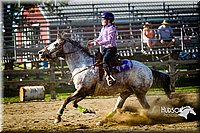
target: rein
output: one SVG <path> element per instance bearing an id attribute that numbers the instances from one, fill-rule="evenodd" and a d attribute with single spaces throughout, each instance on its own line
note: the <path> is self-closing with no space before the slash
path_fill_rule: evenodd
<path id="1" fill-rule="evenodd" d="M 63 38 L 64 42 L 63 40 L 61 47 L 62 45 L 62 52 L 64 53 L 60 53 L 64 55 L 72 54 L 77 52 L 82 51 L 82 49 L 70 52 L 66 53 L 63 52 L 63 46 L 67 40 Z M 73 46 L 76 46 L 74 45 L 73 45 L 72 41 L 69 39 L 68 39 Z"/>
<path id="2" fill-rule="evenodd" d="M 62 50 L 62 54 L 61 52 L 60 55 L 67 55 L 75 53 L 81 51 L 85 52 L 85 53 L 91 57 L 92 57 L 94 56 L 90 54 L 87 50 L 87 49 L 81 46 L 75 41 L 72 40 L 68 38 L 67 39 L 63 38 L 64 42 L 63 40 L 61 44 L 58 45 L 62 47 L 61 48 L 56 50 Z M 64 45 L 66 41 L 70 42 L 73 46 L 79 48 L 79 50 L 74 51 L 66 53 L 64 53 L 63 49 L 63 45 Z M 57 52 L 55 51 L 54 51 L 52 52 Z M 74 44 L 75 43 L 77 44 Z"/>
<path id="3" fill-rule="evenodd" d="M 104 63 L 100 62 L 101 63 L 98 62 L 97 62 L 93 64 L 88 66 L 85 68 L 81 70 L 73 75 L 68 83 L 69 85 L 71 83 L 76 75 L 84 71 L 89 69 L 90 68 L 94 66 L 98 66 Z"/>
<path id="4" fill-rule="evenodd" d="M 50 57 L 53 61 L 53 57 L 52 59 L 51 54 L 55 53 L 56 52 L 61 52 L 58 57 L 62 57 L 62 55 L 67 55 L 75 53 L 81 51 L 85 52 L 88 56 L 92 57 L 94 56 L 90 54 L 87 49 L 81 46 L 75 41 L 72 40 L 68 38 L 66 39 L 67 38 L 63 38 L 63 41 L 60 43 L 58 43 L 58 48 L 56 48 L 52 51 L 50 53 L 46 47 L 45 50 L 47 52 L 47 56 Z M 76 47 L 80 49 L 75 51 L 64 53 L 63 46 L 66 42 L 67 41 L 68 41 L 75 47 Z M 82 70 L 81 70 L 73 75 L 68 83 L 69 84 L 71 83 L 76 75 L 94 66 L 98 66 L 102 64 L 102 61 L 101 63 L 97 62 L 93 64 L 89 66 L 88 66 Z M 77 44 L 74 44 L 75 43 Z"/>

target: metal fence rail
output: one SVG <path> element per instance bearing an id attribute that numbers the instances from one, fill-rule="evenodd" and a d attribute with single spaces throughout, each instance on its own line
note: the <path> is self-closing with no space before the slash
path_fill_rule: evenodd
<path id="1" fill-rule="evenodd" d="M 19 10 L 11 10 L 7 7 L 14 16 L 13 20 L 14 24 L 10 27 L 5 27 L 5 30 L 12 32 L 12 35 L 5 31 L 4 38 L 4 50 L 2 62 L 8 62 L 14 59 L 16 62 L 24 62 L 38 60 L 37 51 L 46 45 L 47 45 L 56 39 L 56 33 L 66 31 L 70 37 L 80 42 L 84 45 L 89 40 L 97 37 L 101 27 L 100 18 L 101 13 L 105 11 L 112 11 L 115 15 L 115 20 L 118 31 L 117 42 L 121 50 L 120 54 L 130 48 L 132 54 L 128 53 L 124 55 L 129 55 L 140 52 L 144 50 L 141 39 L 141 34 L 142 24 L 147 21 L 153 24 L 154 28 L 157 28 L 164 19 L 168 20 L 175 31 L 175 36 L 178 36 L 180 41 L 178 45 L 181 45 L 181 50 L 183 51 L 187 49 L 199 49 L 197 47 L 199 40 L 199 10 L 198 1 L 170 1 L 166 2 L 160 1 L 162 2 L 146 2 L 114 3 L 110 4 L 106 3 L 98 4 L 72 4 L 58 5 L 53 7 L 54 11 L 50 12 L 45 5 L 41 4 L 31 10 L 31 12 L 26 10 L 19 6 Z M 5 14 L 4 18 L 9 17 Z M 185 34 L 190 30 L 191 33 Z"/>
<path id="2" fill-rule="evenodd" d="M 31 8 L 31 10 L 25 10 L 23 6 L 18 5 L 18 8 L 13 8 L 12 3 L 8 3 L 3 6 L 4 17 L 3 36 L 3 56 L 0 62 L 2 64 L 3 74 L 3 82 L 5 90 L 14 89 L 19 89 L 20 86 L 29 85 L 48 85 L 50 90 L 55 91 L 55 86 L 59 84 L 65 84 L 69 81 L 71 76 L 66 64 L 62 59 L 57 67 L 50 62 L 48 67 L 44 69 L 39 66 L 40 61 L 38 58 L 37 52 L 56 39 L 57 33 L 66 32 L 69 36 L 71 38 L 78 41 L 83 45 L 89 40 L 97 37 L 101 28 L 101 13 L 107 11 L 113 12 L 115 16 L 115 22 L 118 32 L 117 36 L 118 52 L 122 58 L 134 59 L 142 62 L 151 67 L 159 66 L 166 66 L 166 72 L 171 76 L 172 88 L 174 88 L 176 80 L 180 75 L 185 75 L 189 74 L 196 75 L 199 73 L 199 69 L 188 70 L 184 71 L 178 68 L 178 65 L 198 65 L 198 60 L 186 60 L 184 61 L 176 60 L 179 52 L 199 52 L 200 32 L 200 6 L 198 1 L 161 1 L 159 2 L 138 2 L 116 3 L 104 3 L 100 4 L 96 3 L 91 4 L 80 4 L 74 3 L 52 6 L 52 13 L 48 10 L 46 5 L 39 3 L 37 7 Z M 164 19 L 167 19 L 173 29 L 176 40 L 176 44 L 170 47 L 166 47 L 159 44 L 150 50 L 142 39 L 142 26 L 147 21 L 153 25 L 154 30 L 156 30 Z M 13 70 L 14 67 L 22 70 Z"/>

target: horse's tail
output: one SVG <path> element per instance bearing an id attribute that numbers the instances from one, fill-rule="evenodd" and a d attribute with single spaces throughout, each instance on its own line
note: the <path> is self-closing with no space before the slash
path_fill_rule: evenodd
<path id="1" fill-rule="evenodd" d="M 168 98 L 171 98 L 171 95 L 170 95 L 172 91 L 171 90 L 170 76 L 166 74 L 153 69 L 151 69 L 153 75 L 154 81 L 158 86 L 159 87 L 165 88 L 164 89 L 164 90 Z"/>

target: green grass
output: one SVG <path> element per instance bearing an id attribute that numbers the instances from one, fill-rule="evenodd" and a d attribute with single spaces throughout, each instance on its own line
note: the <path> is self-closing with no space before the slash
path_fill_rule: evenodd
<path id="1" fill-rule="evenodd" d="M 187 87 L 176 87 L 176 93 L 199 93 L 200 91 L 200 87 L 198 86 L 189 86 Z M 5 97 L 0 99 L 0 102 L 7 103 L 15 103 L 20 102 L 19 96 L 14 96 L 16 97 Z M 155 95 L 164 94 L 164 92 L 162 88 L 151 88 L 147 94 L 148 95 Z M 69 93 L 57 93 L 56 98 L 56 100 L 63 100 L 67 98 L 71 93 L 67 92 Z M 44 101 L 51 101 L 51 95 L 49 94 L 45 94 L 45 98 Z M 98 97 L 89 96 L 86 98 L 108 98 L 108 97 L 108 96 L 98 96 Z M 109 96 L 109 97 L 112 97 L 114 96 Z"/>
<path id="2" fill-rule="evenodd" d="M 187 87 L 176 87 L 176 92 L 184 92 L 197 93 L 198 92 L 199 94 L 200 90 L 200 86 L 189 86 Z"/>
<path id="3" fill-rule="evenodd" d="M 57 93 L 56 96 L 56 100 L 64 100 L 65 99 L 73 93 Z M 49 94 L 45 94 L 45 101 L 50 101 L 51 99 L 51 95 Z"/>
<path id="4" fill-rule="evenodd" d="M 176 93 L 199 93 L 200 91 L 200 86 L 188 86 L 186 87 L 176 87 L 175 90 Z M 147 93 L 147 95 L 158 94 L 165 94 L 164 89 L 162 88 L 151 88 Z"/>
<path id="5" fill-rule="evenodd" d="M 9 103 L 13 103 L 20 102 L 20 100 L 19 96 L 14 96 L 16 97 L 8 97 L 2 98 L 1 97 L 0 102 Z"/>
<path id="6" fill-rule="evenodd" d="M 20 100 L 19 96 L 14 96 L 16 97 L 8 97 L 2 98 L 1 97 L 0 102 L 7 103 L 15 103 L 20 102 Z M 72 94 L 73 93 L 57 93 L 56 98 L 56 100 L 63 100 L 67 98 L 68 96 Z M 44 101 L 50 101 L 51 99 L 51 95 L 49 94 L 45 94 L 45 97 Z"/>

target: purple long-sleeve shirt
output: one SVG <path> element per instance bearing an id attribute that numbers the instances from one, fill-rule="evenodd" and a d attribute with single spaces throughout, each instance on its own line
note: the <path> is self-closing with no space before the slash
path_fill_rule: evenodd
<path id="1" fill-rule="evenodd" d="M 115 47 L 116 47 L 116 34 L 117 32 L 115 26 L 111 25 L 113 24 L 108 23 L 106 26 L 102 27 L 101 31 L 98 38 L 95 40 L 94 41 L 106 48 Z"/>

